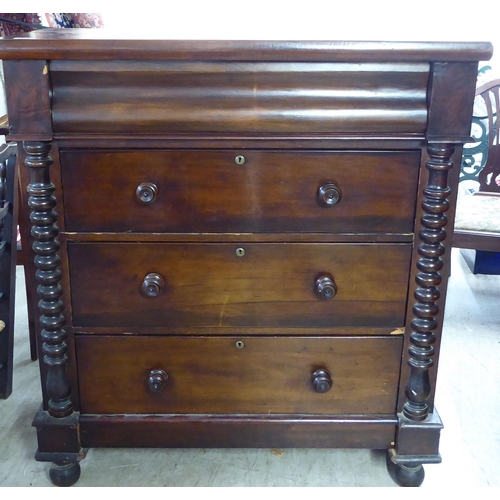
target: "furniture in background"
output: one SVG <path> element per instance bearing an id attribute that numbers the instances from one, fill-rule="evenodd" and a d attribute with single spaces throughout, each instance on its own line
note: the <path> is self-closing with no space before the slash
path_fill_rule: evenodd
<path id="1" fill-rule="evenodd" d="M 469 136 L 478 62 L 492 56 L 490 43 L 307 42 L 130 40 L 79 30 L 45 31 L 0 41 L 0 56 L 4 61 L 11 139 L 20 143 L 21 185 L 28 193 L 34 243 L 31 249 L 38 280 L 43 403 L 34 420 L 38 439 L 37 460 L 53 462 L 50 472 L 54 484 L 69 485 L 78 480 L 85 447 L 329 447 L 386 449 L 390 470 L 398 484 L 415 486 L 423 482 L 423 464 L 441 462 L 438 447 L 442 424 L 433 403 L 451 244 L 444 228 L 452 217 L 463 147 Z"/>
<path id="2" fill-rule="evenodd" d="M 16 146 L 9 144 L 2 144 L 0 148 L 0 398 L 5 399 L 11 394 L 12 390 L 15 307 L 16 257 L 17 246 L 16 242 L 17 200 L 16 164 Z"/>
<path id="3" fill-rule="evenodd" d="M 0 37 L 16 36 L 36 30 L 48 29 L 46 25 L 52 28 L 94 28 L 102 28 L 104 24 L 101 13 L 46 13 L 42 14 L 32 13 L 6 13 L 0 15 Z M 21 241 L 18 245 L 17 264 L 23 266 L 26 276 L 28 300 L 28 318 L 31 360 L 38 360 L 38 350 L 35 330 L 36 318 L 36 311 L 33 306 L 34 302 L 31 297 L 33 293 L 30 284 L 34 282 L 33 274 L 34 270 L 33 264 L 26 259 L 27 253 L 22 247 L 22 242 L 28 242 L 25 246 L 32 242 L 28 224 L 25 224 L 24 215 L 24 208 L 25 203 L 21 202 L 19 206 L 19 231 L 21 235 Z M 0 135 L 8 134 L 8 120 L 6 115 L 0 118 L 0 129 L 5 129 Z M 20 192 L 20 200 L 26 199 L 26 193 Z"/>
<path id="4" fill-rule="evenodd" d="M 476 98 L 482 106 L 485 114 L 476 118 L 475 122 L 481 128 L 480 138 L 487 138 L 486 161 L 484 165 L 478 173 L 479 191 L 471 195 L 462 195 L 458 198 L 453 239 L 453 246 L 458 248 L 475 250 L 476 254 L 471 260 L 465 255 L 466 259 L 474 272 L 498 274 L 500 267 L 500 133 L 497 120 L 497 113 L 500 103 L 500 79 L 485 83 L 476 90 Z"/>
<path id="5" fill-rule="evenodd" d="M 104 24 L 101 14 L 95 13 L 46 13 L 42 14 L 30 13 L 6 13 L 0 15 L 0 36 L 4 37 L 17 35 L 35 30 L 50 28 L 102 28 Z"/>
<path id="6" fill-rule="evenodd" d="M 14 223 L 16 230 L 16 237 L 14 240 L 16 244 L 15 261 L 14 265 L 22 266 L 24 270 L 26 287 L 26 292 L 29 299 L 27 304 L 30 347 L 30 354 L 33 361 L 38 360 L 38 351 L 35 327 L 37 320 L 37 309 L 36 304 L 33 298 L 33 286 L 37 286 L 33 275 L 35 268 L 30 257 L 29 246 L 32 241 L 29 222 L 25 217 L 25 206 L 27 199 L 27 193 L 23 192 L 19 183 L 17 182 L 18 172 L 16 164 L 17 145 L 10 141 L 9 148 L 5 150 L 4 155 L 8 155 L 12 157 L 9 161 L 16 176 L 15 188 L 18 192 L 15 198 L 16 203 L 15 212 L 17 214 Z M 0 135 L 7 136 L 9 132 L 8 116 L 5 115 L 0 118 Z M 10 198 L 14 199 L 9 183 L 6 188 Z"/>

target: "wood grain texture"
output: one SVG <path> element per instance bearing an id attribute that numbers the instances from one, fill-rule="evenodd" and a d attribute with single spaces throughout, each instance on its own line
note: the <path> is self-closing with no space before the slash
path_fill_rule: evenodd
<path id="1" fill-rule="evenodd" d="M 53 120 L 55 133 L 139 133 L 143 134 L 190 133 L 271 134 L 363 133 L 423 133 L 427 120 L 426 94 L 429 71 L 429 64 L 367 63 L 363 64 L 337 63 L 169 62 L 160 63 L 132 62 L 128 63 L 112 62 L 58 62 L 51 67 L 51 80 L 53 88 Z"/>
<path id="2" fill-rule="evenodd" d="M 474 101 L 477 73 L 477 63 L 441 62 L 432 64 L 431 77 L 430 81 L 431 87 L 429 109 L 429 118 L 427 135 L 430 141 L 441 141 L 466 142 L 471 133 L 471 119 Z"/>
<path id="3" fill-rule="evenodd" d="M 86 327 L 99 326 L 139 327 L 228 326 L 293 327 L 359 326 L 385 326 L 404 325 L 411 245 L 285 244 L 81 244 L 68 244 L 68 250 L 74 325 Z M 326 273 L 333 275 L 338 289 L 336 297 L 330 300 L 321 299 L 314 292 L 315 279 Z M 165 279 L 165 289 L 155 298 L 145 297 L 141 292 L 143 280 L 150 273 L 157 273 Z M 246 254 L 240 258 L 235 253 L 238 248 L 243 248 Z"/>
<path id="4" fill-rule="evenodd" d="M 286 327 L 286 336 L 299 336 L 303 337 L 324 336 L 373 336 L 404 335 L 404 330 L 401 326 L 393 325 L 395 326 L 377 327 L 309 327 Z M 236 328 L 232 326 L 220 327 L 191 326 L 189 327 L 177 327 L 168 329 L 169 335 L 184 336 L 202 335 L 207 336 L 217 335 L 218 336 L 233 336 L 237 335 L 248 336 L 278 336 L 283 334 L 283 328 L 277 327 L 240 327 Z M 132 329 L 125 327 L 93 327 L 92 328 L 80 327 L 72 327 L 71 332 L 75 334 L 104 335 L 124 334 L 165 335 L 165 328 L 161 327 L 151 327 L 137 326 Z"/>
<path id="5" fill-rule="evenodd" d="M 155 448 L 164 447 L 197 448 L 213 447 L 236 448 L 354 448 L 388 449 L 394 441 L 397 420 L 389 416 L 373 415 L 368 417 L 356 416 L 318 416 L 298 415 L 294 416 L 256 415 L 242 416 L 228 415 L 224 416 L 190 415 L 84 415 L 80 419 L 82 446 L 87 447 L 148 447 Z"/>
<path id="6" fill-rule="evenodd" d="M 20 60 L 16 61 L 3 61 L 10 136 L 11 140 L 20 140 L 28 137 L 32 140 L 50 140 L 52 136 L 52 126 L 49 77 L 46 61 L 31 61 Z"/>
<path id="7" fill-rule="evenodd" d="M 77 149 L 81 148 L 92 149 L 138 150 L 193 149 L 227 149 L 240 150 L 251 149 L 274 150 L 331 150 L 348 151 L 352 150 L 369 151 L 377 150 L 382 151 L 405 151 L 421 149 L 425 144 L 425 134 L 348 134 L 280 135 L 270 134 L 259 136 L 220 134 L 158 134 L 124 135 L 116 134 L 56 134 L 57 141 L 61 149 Z"/>
<path id="8" fill-rule="evenodd" d="M 235 243 L 240 242 L 244 243 L 255 242 L 282 243 L 286 241 L 294 243 L 413 243 L 414 233 L 304 233 L 222 233 L 218 232 L 210 233 L 137 233 L 129 232 L 125 233 L 107 232 L 93 233 L 69 232 L 60 234 L 60 241 L 83 242 L 123 242 L 190 243 L 219 243 L 228 242 Z"/>
<path id="9" fill-rule="evenodd" d="M 190 232 L 251 233 L 255 232 L 300 233 L 412 233 L 420 151 L 392 152 L 305 152 L 242 150 L 140 151 L 80 151 L 60 152 L 64 194 L 66 231 L 91 232 Z M 332 181 L 341 191 L 342 199 L 336 206 L 328 207 L 321 203 L 318 194 L 319 187 Z M 142 203 L 137 199 L 136 190 L 143 183 L 154 183 L 158 189 L 156 199 L 150 203 Z M 239 155 L 244 155 L 245 163 L 237 166 L 234 159 Z"/>
<path id="10" fill-rule="evenodd" d="M 83 459 L 85 455 L 80 443 L 79 412 L 74 412 L 68 416 L 60 418 L 54 418 L 41 408 L 37 412 L 33 420 L 32 424 L 37 430 L 37 436 L 38 444 L 37 455 L 40 455 L 37 460 L 49 461 L 56 460 L 59 455 L 80 455 L 79 459 Z"/>
<path id="11" fill-rule="evenodd" d="M 464 231 L 458 230 L 453 232 L 453 247 L 458 248 L 470 249 L 494 252 L 497 252 L 500 246 L 499 238 L 496 233 L 488 233 L 477 231 Z"/>
<path id="12" fill-rule="evenodd" d="M 126 336 L 114 337 L 78 336 L 77 341 L 77 355 L 79 360 L 80 400 L 82 413 L 109 414 L 190 413 L 235 414 L 392 414 L 395 409 L 402 343 L 401 337 L 383 338 L 289 338 L 285 337 L 265 338 L 169 338 Z M 314 392 L 310 375 L 319 368 L 327 369 L 332 374 L 333 386 L 329 392 L 322 394 Z M 157 394 L 148 390 L 148 377 L 152 369 L 163 369 L 169 376 L 165 389 Z M 236 341 L 243 341 L 244 348 L 235 347 Z"/>
<path id="13" fill-rule="evenodd" d="M 436 457 L 440 425 L 431 425 L 450 245 L 443 232 L 446 217 L 453 218 L 458 170 L 451 169 L 449 193 L 442 173 L 426 172 L 425 163 L 442 172 L 460 161 L 461 143 L 467 140 L 477 62 L 491 57 L 491 43 L 438 43 L 127 40 L 102 30 L 48 30 L 0 41 L 0 57 L 12 71 L 6 82 L 9 106 L 13 106 L 13 138 L 32 142 L 21 156 L 31 169 L 38 277 L 41 284 L 45 359 L 54 366 L 41 365 L 45 405 L 57 419 L 43 411 L 36 424 L 39 435 L 38 460 L 68 461 L 80 459 L 79 438 L 84 446 L 273 446 L 396 448 L 399 463 L 417 465 Z M 340 202 L 327 209 L 317 196 L 321 185 L 325 202 L 341 196 Z M 54 242 L 60 228 L 61 262 Z M 88 413 L 61 416 L 67 408 Z M 50 145 L 54 160 L 49 181 Z M 53 195 L 58 199 L 56 228 Z M 65 319 L 69 328 L 57 333 Z M 72 389 L 60 369 L 64 365 Z M 63 319 L 60 298 L 66 306 Z"/>
<path id="14" fill-rule="evenodd" d="M 7 59 L 98 60 L 221 60 L 225 61 L 238 60 L 305 61 L 309 60 L 324 61 L 347 61 L 351 62 L 388 60 L 393 61 L 448 61 L 452 60 L 465 61 L 489 60 L 494 50 L 490 42 L 410 42 L 372 41 L 273 41 L 247 40 L 160 40 L 155 32 L 133 34 L 128 30 L 117 31 L 104 29 L 74 29 L 70 30 L 44 29 L 19 36 L 2 40 L 0 47 L 0 59 Z"/>

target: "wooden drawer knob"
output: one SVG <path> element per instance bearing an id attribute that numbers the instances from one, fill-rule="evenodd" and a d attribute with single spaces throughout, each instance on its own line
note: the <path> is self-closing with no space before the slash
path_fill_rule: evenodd
<path id="1" fill-rule="evenodd" d="M 148 382 L 148 387 L 151 392 L 156 393 L 163 391 L 165 387 L 168 380 L 168 374 L 164 370 L 158 369 L 154 369 L 156 370 L 151 370 L 149 375 Z"/>
<path id="2" fill-rule="evenodd" d="M 158 274 L 154 273 L 150 273 L 144 278 L 142 286 L 142 291 L 147 297 L 151 297 L 153 298 L 159 295 L 165 286 L 165 282 L 163 278 Z"/>
<path id="3" fill-rule="evenodd" d="M 312 375 L 312 384 L 315 391 L 319 393 L 326 393 L 331 389 L 332 385 L 332 380 L 331 375 L 328 371 L 323 369 L 320 369 L 315 371 Z"/>
<path id="4" fill-rule="evenodd" d="M 319 188 L 318 192 L 318 196 L 323 205 L 327 207 L 331 207 L 339 203 L 342 197 L 340 189 L 336 185 L 332 183 L 326 183 Z"/>
<path id="5" fill-rule="evenodd" d="M 157 186 L 153 183 L 149 182 L 144 182 L 146 183 L 142 183 L 137 187 L 136 192 L 137 199 L 141 202 L 146 204 L 151 203 L 156 199 L 158 192 Z"/>
<path id="6" fill-rule="evenodd" d="M 324 299 L 332 299 L 336 295 L 337 291 L 337 287 L 332 276 L 328 275 L 324 275 L 318 278 L 317 278 L 315 283 L 314 290 L 316 294 L 320 297 Z"/>

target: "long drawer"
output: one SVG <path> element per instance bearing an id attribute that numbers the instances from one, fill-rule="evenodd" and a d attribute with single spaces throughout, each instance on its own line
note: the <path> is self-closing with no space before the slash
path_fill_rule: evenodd
<path id="1" fill-rule="evenodd" d="M 186 244 L 144 243 L 68 243 L 73 325 L 81 327 L 120 327 L 124 328 L 159 327 L 310 327 L 349 326 L 404 326 L 411 248 L 410 244 L 324 244 L 284 243 L 219 244 L 191 243 Z"/>
<path id="2" fill-rule="evenodd" d="M 174 413 L 209 414 L 392 414 L 395 410 L 401 357 L 402 341 L 401 337 L 373 338 L 257 338 L 100 336 L 82 335 L 76 338 L 79 375 L 81 413 L 100 414 L 169 414 Z"/>
<path id="3" fill-rule="evenodd" d="M 234 151 L 229 150 L 109 151 L 65 150 L 60 153 L 63 181 L 66 231 L 80 232 L 251 232 L 405 233 L 413 233 L 420 151 L 380 152 L 259 151 L 255 150 Z"/>
<path id="4" fill-rule="evenodd" d="M 429 63 L 409 62 L 376 63 L 284 62 L 188 61 L 56 61 L 50 63 L 53 129 L 56 133 L 181 134 L 275 135 L 351 133 L 394 134 L 421 134 L 425 132 L 427 120 L 427 92 L 429 77 Z"/>

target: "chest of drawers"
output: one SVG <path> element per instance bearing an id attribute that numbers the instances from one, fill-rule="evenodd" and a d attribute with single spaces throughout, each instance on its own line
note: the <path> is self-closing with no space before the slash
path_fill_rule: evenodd
<path id="1" fill-rule="evenodd" d="M 37 460 L 53 462 L 50 475 L 56 484 L 73 484 L 79 477 L 79 463 L 87 447 L 341 447 L 386 449 L 398 484 L 419 485 L 423 479 L 422 464 L 439 462 L 438 441 L 442 424 L 433 405 L 449 253 L 445 227 L 453 212 L 462 145 L 468 140 L 478 61 L 491 57 L 490 43 L 238 42 L 126 40 L 102 32 L 45 30 L 28 37 L 0 41 L 6 80 L 11 138 L 24 146 L 20 149 L 21 181 L 29 196 L 33 241 L 33 271 L 38 287 L 43 404 L 34 421 L 38 434 Z"/>

